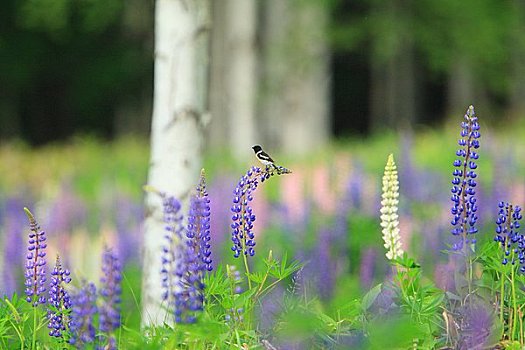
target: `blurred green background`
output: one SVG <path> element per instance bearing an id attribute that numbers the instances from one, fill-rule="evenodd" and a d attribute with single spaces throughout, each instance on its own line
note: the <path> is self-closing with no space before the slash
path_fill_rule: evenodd
<path id="1" fill-rule="evenodd" d="M 236 119 L 230 116 L 247 104 L 254 122 L 255 134 L 263 143 L 285 151 L 294 151 L 297 147 L 286 147 L 291 132 L 280 133 L 274 125 L 276 121 L 295 118 L 316 126 L 320 146 L 335 136 L 369 135 L 373 132 L 441 125 L 447 118 L 460 116 L 469 104 L 474 104 L 484 119 L 498 124 L 522 116 L 525 104 L 525 39 L 523 35 L 525 11 L 523 1 L 490 1 L 395 0 L 386 2 L 373 0 L 344 1 L 288 0 L 248 1 L 227 0 L 212 2 L 211 56 L 209 109 L 213 118 L 208 138 L 210 146 L 231 151 Z M 153 90 L 154 2 L 139 0 L 4 0 L 0 17 L 0 140 L 20 139 L 32 145 L 40 145 L 57 140 L 65 140 L 76 134 L 89 134 L 108 140 L 129 134 L 147 137 L 150 126 Z M 252 95 L 248 101 L 236 89 L 242 82 L 235 77 L 236 66 L 249 65 L 254 78 L 249 82 Z M 313 106 L 305 112 L 299 105 Z"/>

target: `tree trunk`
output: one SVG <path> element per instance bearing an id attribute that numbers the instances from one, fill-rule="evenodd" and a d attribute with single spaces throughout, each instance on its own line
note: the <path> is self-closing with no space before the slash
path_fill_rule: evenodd
<path id="1" fill-rule="evenodd" d="M 214 29 L 212 45 L 212 73 L 211 110 L 214 117 L 210 130 L 210 146 L 215 148 L 228 146 L 237 158 L 250 154 L 250 148 L 254 143 L 256 138 L 255 123 L 255 102 L 257 87 L 256 60 L 257 60 L 255 39 L 256 35 L 256 0 L 224 0 L 214 2 Z"/>
<path id="2" fill-rule="evenodd" d="M 326 40 L 326 29 L 328 21 L 328 5 L 315 2 L 291 0 L 287 1 L 277 0 L 270 0 L 265 2 L 263 26 L 264 66 L 264 85 L 262 96 L 260 127 L 267 136 L 262 142 L 274 144 L 273 148 L 280 148 L 285 152 L 295 154 L 306 153 L 327 143 L 329 136 L 329 58 Z"/>
<path id="3" fill-rule="evenodd" d="M 447 92 L 447 100 L 446 111 L 448 116 L 456 118 L 464 114 L 465 106 L 473 105 L 478 107 L 478 101 L 474 100 L 476 96 L 474 78 L 473 73 L 470 65 L 468 61 L 462 57 L 458 57 L 452 61 L 452 66 L 451 66 L 447 84 L 448 85 Z"/>
<path id="4" fill-rule="evenodd" d="M 412 33 L 403 26 L 399 24 L 389 32 L 387 37 L 378 37 L 374 38 L 372 53 L 370 57 L 371 61 L 370 94 L 371 125 L 373 130 L 377 132 L 383 131 L 387 128 L 391 129 L 408 128 L 415 122 L 417 113 L 417 87 L 415 55 Z M 410 20 L 411 9 L 403 8 L 403 4 L 398 1 L 393 1 L 388 3 L 378 2 L 374 4 L 376 15 L 388 23 L 399 23 Z"/>
<path id="5" fill-rule="evenodd" d="M 202 163 L 202 152 L 207 109 L 209 32 L 210 0 L 157 0 L 155 12 L 155 55 L 154 100 L 151 136 L 151 157 L 148 184 L 159 190 L 175 196 L 183 202 L 183 211 L 187 208 L 188 195 L 197 183 Z M 165 322 L 170 323 L 172 318 L 162 305 L 161 270 L 160 256 L 165 236 L 162 208 L 159 196 L 153 193 L 146 193 L 146 208 L 142 300 L 142 326 L 159 325 Z"/>
<path id="6" fill-rule="evenodd" d="M 228 105 L 227 109 L 230 120 L 229 137 L 230 145 L 234 155 L 238 158 L 251 153 L 251 148 L 256 137 L 255 128 L 255 107 L 256 85 L 257 80 L 255 68 L 256 64 L 255 41 L 256 19 L 256 0 L 228 0 L 226 2 L 228 17 L 228 35 L 227 50 L 231 53 L 227 71 L 228 79 L 226 86 Z"/>
<path id="7" fill-rule="evenodd" d="M 211 33 L 211 51 L 210 74 L 210 112 L 213 117 L 207 132 L 206 149 L 223 149 L 228 146 L 229 128 L 228 122 L 226 93 L 225 89 L 226 75 L 226 68 L 228 64 L 229 53 L 226 49 L 226 33 L 227 27 L 226 20 L 227 16 L 226 11 L 226 7 L 223 1 L 212 1 L 212 12 L 213 30 Z"/>

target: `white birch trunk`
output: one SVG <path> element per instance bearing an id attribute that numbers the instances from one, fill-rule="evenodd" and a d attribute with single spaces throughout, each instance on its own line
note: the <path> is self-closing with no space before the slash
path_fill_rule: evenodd
<path id="1" fill-rule="evenodd" d="M 187 209 L 188 193 L 196 186 L 202 163 L 203 136 L 207 104 L 208 74 L 208 49 L 210 4 L 208 0 L 157 0 L 155 12 L 155 55 L 154 100 L 151 136 L 151 157 L 148 184 L 159 190 L 175 196 L 183 202 L 183 210 Z M 171 323 L 172 315 L 162 306 L 161 269 L 161 254 L 165 234 L 161 201 L 158 195 L 151 193 L 146 194 L 146 210 L 144 248 L 142 296 L 142 326 L 159 325 L 164 322 Z"/>

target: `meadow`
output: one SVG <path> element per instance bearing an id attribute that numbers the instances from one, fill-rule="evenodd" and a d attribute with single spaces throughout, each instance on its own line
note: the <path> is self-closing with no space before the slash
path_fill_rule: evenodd
<path id="1" fill-rule="evenodd" d="M 0 206 L 1 258 L 0 349 L 135 349 L 522 349 L 524 345 L 524 301 L 525 241 L 520 229 L 520 207 L 525 202 L 523 124 L 496 128 L 472 117 L 459 116 L 442 129 L 382 134 L 366 139 L 341 140 L 304 159 L 272 152 L 280 164 L 293 172 L 289 174 L 262 168 L 255 162 L 237 163 L 225 151 L 206 155 L 205 180 L 196 178 L 195 211 L 179 213 L 175 199 L 163 193 L 167 226 L 165 259 L 166 305 L 173 318 L 161 326 L 141 329 L 141 254 L 144 186 L 147 178 L 148 141 L 128 138 L 109 143 L 82 136 L 70 141 L 33 150 L 18 142 L 0 145 Z M 200 263 L 184 254 L 186 270 L 177 273 L 171 247 L 183 242 L 189 251 L 210 252 Z M 185 284 L 170 281 L 174 275 L 184 280 Z M 193 225 L 193 229 L 179 216 L 184 215 Z M 232 243 L 232 228 L 238 240 Z M 198 234 L 188 235 L 197 226 Z"/>

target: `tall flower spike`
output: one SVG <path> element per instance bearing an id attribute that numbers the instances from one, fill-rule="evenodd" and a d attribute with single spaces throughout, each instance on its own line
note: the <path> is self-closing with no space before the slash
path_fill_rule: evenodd
<path id="1" fill-rule="evenodd" d="M 389 154 L 382 182 L 382 199 L 381 203 L 382 207 L 380 210 L 381 216 L 381 224 L 384 243 L 384 246 L 387 250 L 386 257 L 390 260 L 399 258 L 403 255 L 403 251 L 401 247 L 399 224 L 397 211 L 398 211 L 399 184 L 398 177 L 393 155 Z"/>
<path id="2" fill-rule="evenodd" d="M 25 285 L 26 300 L 35 307 L 39 304 L 46 304 L 46 299 L 44 295 L 46 289 L 45 285 L 46 283 L 46 249 L 47 245 L 45 232 L 41 230 L 33 215 L 28 208 L 23 208 L 29 220 L 30 226 L 30 232 L 28 238 L 28 245 L 26 258 Z"/>
<path id="3" fill-rule="evenodd" d="M 50 330 L 49 335 L 58 338 L 62 337 L 63 333 L 69 326 L 69 311 L 71 308 L 71 302 L 69 294 L 63 286 L 71 282 L 70 271 L 63 268 L 59 257 L 57 254 L 55 266 L 51 274 L 51 279 L 48 303 L 49 301 L 50 308 L 48 311 L 48 327 Z"/>
<path id="4" fill-rule="evenodd" d="M 525 240 L 523 235 L 519 233 L 520 221 L 522 217 L 521 212 L 521 208 L 518 206 L 513 207 L 512 204 L 501 202 L 498 205 L 499 209 L 496 221 L 496 235 L 493 239 L 497 242 L 499 242 L 504 252 L 504 256 L 502 259 L 502 264 L 506 265 L 510 261 L 513 266 L 518 261 L 521 266 L 520 271 L 525 273 L 525 256 L 524 252 L 525 246 Z"/>
<path id="5" fill-rule="evenodd" d="M 234 253 L 234 257 L 238 257 L 242 254 L 253 256 L 255 253 L 254 247 L 256 243 L 253 228 L 253 224 L 256 218 L 249 203 L 253 200 L 253 193 L 257 188 L 259 183 L 270 177 L 269 173 L 261 170 L 261 168 L 253 166 L 243 175 L 234 191 L 233 205 L 231 209 L 232 213 L 232 239 L 233 245 L 231 249 Z"/>
<path id="6" fill-rule="evenodd" d="M 163 246 L 161 255 L 162 263 L 161 275 L 163 292 L 163 300 L 167 302 L 169 307 L 173 307 L 174 301 L 173 299 L 178 287 L 176 275 L 181 275 L 183 270 L 181 263 L 182 255 L 178 247 L 182 241 L 182 234 L 183 228 L 182 221 L 183 217 L 180 212 L 181 208 L 180 202 L 174 197 L 161 193 L 160 195 L 163 201 L 163 214 L 166 233 L 164 237 L 167 244 Z"/>
<path id="7" fill-rule="evenodd" d="M 190 197 L 190 204 L 186 234 L 185 246 L 182 262 L 183 268 L 179 276 L 179 284 L 175 296 L 175 321 L 178 323 L 192 323 L 196 321 L 196 316 L 195 312 L 203 309 L 204 299 L 204 274 L 208 271 L 212 270 L 211 262 L 210 229 L 210 203 L 206 189 L 204 170 L 202 170 L 199 183 L 194 194 Z"/>
<path id="8" fill-rule="evenodd" d="M 452 235 L 459 237 L 459 240 L 453 244 L 452 249 L 457 251 L 464 249 L 466 250 L 468 245 L 476 242 L 475 238 L 469 238 L 469 235 L 475 234 L 478 230 L 476 226 L 477 218 L 477 200 L 475 196 L 476 178 L 477 161 L 479 157 L 477 150 L 479 148 L 480 128 L 473 106 L 470 106 L 464 116 L 464 120 L 461 124 L 461 137 L 458 142 L 460 147 L 455 154 L 459 157 L 453 163 L 454 167 L 451 194 L 452 192 L 451 200 L 453 204 L 451 211 L 453 218 L 451 222 L 453 228 L 451 231 Z"/>
<path id="9" fill-rule="evenodd" d="M 95 341 L 96 330 L 93 324 L 94 315 L 97 313 L 96 298 L 97 300 L 96 288 L 94 284 L 83 281 L 81 289 L 79 290 L 71 296 L 72 302 L 71 323 L 70 321 L 71 337 L 68 342 L 79 349 L 85 348 L 85 345 Z"/>
<path id="10" fill-rule="evenodd" d="M 234 191 L 233 204 L 231 208 L 232 216 L 232 224 L 231 222 L 233 248 L 231 248 L 234 253 L 234 257 L 238 258 L 241 254 L 253 256 L 255 252 L 254 248 L 256 243 L 253 230 L 254 224 L 256 218 L 250 203 L 253 199 L 253 195 L 259 184 L 265 181 L 274 175 L 280 175 L 291 174 L 290 170 L 284 167 L 275 165 L 267 165 L 264 170 L 258 167 L 253 166 L 248 170 L 246 174 L 241 177 Z"/>
<path id="11" fill-rule="evenodd" d="M 100 294 L 103 300 L 99 310 L 99 330 L 107 336 L 107 346 L 103 349 L 116 349 L 115 339 L 112 332 L 120 326 L 121 320 L 120 321 L 121 283 L 122 275 L 121 266 L 119 260 L 111 249 L 106 248 L 103 253 L 102 258 L 102 270 L 103 274 L 101 278 L 101 285 Z"/>
<path id="12" fill-rule="evenodd" d="M 211 271 L 212 269 L 211 249 L 210 240 L 210 202 L 206 188 L 204 169 L 201 172 L 199 184 L 196 189 L 196 193 L 190 198 L 190 206 L 188 218 L 188 225 L 186 233 L 188 246 L 189 250 L 193 253 L 197 260 L 196 262 L 199 271 Z"/>

